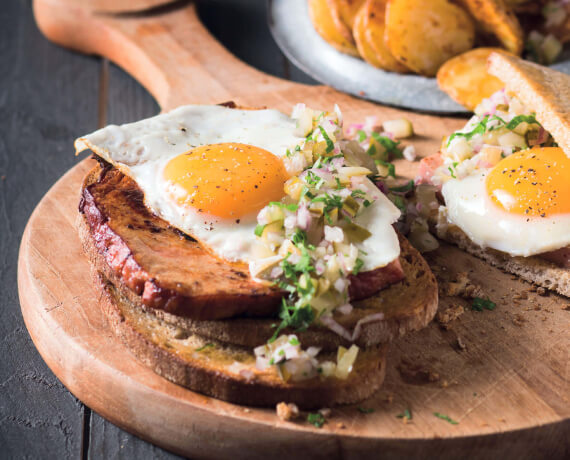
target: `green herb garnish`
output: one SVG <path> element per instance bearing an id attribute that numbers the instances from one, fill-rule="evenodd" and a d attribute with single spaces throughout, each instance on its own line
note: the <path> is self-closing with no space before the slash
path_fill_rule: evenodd
<path id="1" fill-rule="evenodd" d="M 331 153 L 334 149 L 334 144 L 323 127 L 319 125 L 318 127 L 327 145 L 326 152 L 327 153 Z"/>
<path id="2" fill-rule="evenodd" d="M 359 273 L 362 268 L 364 264 L 364 262 L 362 259 L 358 258 L 357 257 L 352 273 L 353 275 L 357 275 Z"/>
<path id="3" fill-rule="evenodd" d="M 515 129 L 520 123 L 525 122 L 529 124 L 538 124 L 540 127 L 540 124 L 536 119 L 534 115 L 518 115 L 513 118 L 505 127 L 511 131 Z"/>
<path id="4" fill-rule="evenodd" d="M 212 343 L 208 343 L 204 345 L 203 346 L 196 349 L 195 350 L 196 352 L 200 352 L 208 348 L 210 348 L 216 346 Z"/>
<path id="5" fill-rule="evenodd" d="M 320 413 L 309 413 L 307 417 L 307 421 L 311 424 L 318 428 L 322 428 L 326 421 L 325 417 Z"/>
<path id="6" fill-rule="evenodd" d="M 295 337 L 292 337 L 289 341 L 290 344 L 294 346 L 300 345 L 300 341 Z"/>
<path id="7" fill-rule="evenodd" d="M 367 408 L 361 407 L 360 406 L 356 409 L 358 409 L 358 411 L 364 414 L 369 414 L 375 412 L 375 409 L 371 408 Z"/>
<path id="8" fill-rule="evenodd" d="M 397 146 L 401 143 L 399 141 L 395 141 L 386 136 L 382 136 L 376 132 L 372 132 L 371 137 L 377 142 L 385 148 L 387 154 L 392 156 L 396 158 L 403 158 L 403 151 Z"/>
<path id="9" fill-rule="evenodd" d="M 495 303 L 488 299 L 481 298 L 476 296 L 473 300 L 472 305 L 472 310 L 481 311 L 485 309 L 492 311 L 495 309 L 496 305 Z"/>
<path id="10" fill-rule="evenodd" d="M 404 418 L 408 420 L 411 420 L 412 418 L 412 414 L 410 410 L 409 409 L 405 409 L 404 412 L 396 415 L 397 418 Z"/>
<path id="11" fill-rule="evenodd" d="M 440 413 L 438 412 L 434 412 L 433 415 L 439 418 L 448 422 L 453 425 L 456 425 L 460 422 L 455 421 L 448 416 Z"/>
<path id="12" fill-rule="evenodd" d="M 293 203 L 291 204 L 286 204 L 279 202 L 270 202 L 269 205 L 274 206 L 276 206 L 287 210 L 292 212 L 297 211 L 298 208 L 298 204 Z"/>

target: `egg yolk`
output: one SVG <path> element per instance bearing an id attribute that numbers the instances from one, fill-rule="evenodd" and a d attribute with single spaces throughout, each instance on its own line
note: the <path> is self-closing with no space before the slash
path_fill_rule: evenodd
<path id="1" fill-rule="evenodd" d="M 173 199 L 181 205 L 193 208 L 198 211 L 222 218 L 240 218 L 260 210 L 271 201 L 279 201 L 284 195 L 284 183 L 288 177 L 281 159 L 266 150 L 254 146 L 238 143 L 221 143 L 197 147 L 170 160 L 164 170 L 164 178 L 169 185 L 168 189 Z"/>
<path id="2" fill-rule="evenodd" d="M 507 212 L 537 217 L 546 217 L 557 214 L 570 213 L 570 160 L 561 148 L 549 147 L 547 148 L 535 148 L 521 151 L 513 154 L 501 160 L 488 175 L 486 181 L 487 193 L 495 203 Z"/>

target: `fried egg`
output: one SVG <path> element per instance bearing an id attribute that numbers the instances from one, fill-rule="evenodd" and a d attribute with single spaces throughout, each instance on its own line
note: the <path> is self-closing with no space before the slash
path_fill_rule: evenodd
<path id="1" fill-rule="evenodd" d="M 193 237 L 218 257 L 233 262 L 249 262 L 258 258 L 259 245 L 255 236 L 256 216 L 269 202 L 281 200 L 284 196 L 284 184 L 289 176 L 282 160 L 288 150 L 305 139 L 296 135 L 296 121 L 276 110 L 241 110 L 218 106 L 198 106 L 182 106 L 166 114 L 120 126 L 111 125 L 76 140 L 75 144 L 77 152 L 89 149 L 113 165 L 136 182 L 143 192 L 146 206 L 155 214 L 183 232 Z M 370 206 L 360 220 L 374 235 L 366 243 L 365 271 L 384 266 L 399 256 L 399 246 L 397 237 L 391 225 L 399 216 L 399 212 L 385 196 L 379 193 L 379 199 Z"/>
<path id="2" fill-rule="evenodd" d="M 442 193 L 446 204 L 448 221 L 463 230 L 472 241 L 483 247 L 489 247 L 516 256 L 529 256 L 555 250 L 570 245 L 570 160 L 560 147 L 526 149 L 504 158 L 491 169 L 478 170 L 462 180 L 452 179 L 443 184 Z"/>

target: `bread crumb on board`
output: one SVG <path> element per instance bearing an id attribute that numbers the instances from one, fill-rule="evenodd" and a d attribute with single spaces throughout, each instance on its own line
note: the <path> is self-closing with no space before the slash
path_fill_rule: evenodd
<path id="1" fill-rule="evenodd" d="M 397 368 L 403 380 L 408 383 L 422 384 L 423 383 L 432 383 L 440 380 L 440 374 L 420 364 L 413 363 L 407 359 L 403 358 Z"/>
<path id="2" fill-rule="evenodd" d="M 438 323 L 443 329 L 447 330 L 451 327 L 450 323 L 454 321 L 458 318 L 463 314 L 465 310 L 463 306 L 459 304 L 451 304 L 449 307 L 442 311 L 438 311 L 435 318 Z"/>
<path id="3" fill-rule="evenodd" d="M 278 418 L 283 421 L 290 421 L 295 419 L 299 417 L 299 410 L 296 404 L 291 403 L 279 402 L 276 407 L 276 413 Z"/>
<path id="4" fill-rule="evenodd" d="M 465 344 L 460 336 L 457 336 L 456 341 L 456 345 L 458 349 L 463 351 L 467 348 Z"/>
<path id="5" fill-rule="evenodd" d="M 485 297 L 483 290 L 479 285 L 472 283 L 467 272 L 458 272 L 452 280 L 442 283 L 441 284 L 443 294 L 449 296 L 456 296 L 468 299 L 476 297 Z"/>
<path id="6" fill-rule="evenodd" d="M 525 322 L 527 321 L 521 314 L 517 313 L 512 320 L 512 322 L 515 326 L 522 327 Z"/>

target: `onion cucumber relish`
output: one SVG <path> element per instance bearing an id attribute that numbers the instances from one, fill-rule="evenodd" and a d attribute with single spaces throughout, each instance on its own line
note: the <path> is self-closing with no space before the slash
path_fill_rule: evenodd
<path id="1" fill-rule="evenodd" d="M 450 179 L 463 179 L 477 169 L 493 167 L 502 159 L 516 152 L 533 147 L 550 147 L 556 145 L 551 135 L 542 127 L 529 107 L 525 107 L 516 97 L 502 90 L 495 93 L 488 99 L 484 99 L 475 110 L 475 113 L 465 126 L 444 139 L 441 151 L 443 163 L 440 167 L 436 169 L 433 176 L 429 181 L 435 185 L 440 185 Z"/>
<path id="2" fill-rule="evenodd" d="M 382 267 L 399 257 L 399 243 L 392 225 L 400 216 L 400 211 L 377 187 L 371 179 L 394 174 L 394 166 L 389 162 L 394 156 L 402 157 L 398 142 L 363 126 L 355 131 L 356 139 L 345 138 L 342 117 L 337 105 L 332 112 L 317 112 L 298 104 L 291 115 L 297 122 L 297 134 L 305 139 L 285 154 L 284 163 L 290 177 L 284 185 L 286 196 L 279 202 L 271 202 L 258 213 L 255 233 L 258 238 L 258 258 L 250 264 L 250 272 L 257 281 L 274 283 L 287 293 L 283 299 L 274 335 L 267 344 L 256 348 L 257 368 L 264 369 L 275 364 L 283 379 L 301 380 L 319 375 L 346 379 L 358 354 L 358 346 L 352 345 L 349 349 L 339 348 L 336 362 L 319 362 L 316 357 L 320 350 L 314 346 L 303 351 L 296 335 L 279 335 L 288 327 L 302 332 L 313 322 L 320 322 L 353 341 L 361 325 L 357 324 L 352 335 L 332 319 L 333 312 L 350 313 L 350 278 L 360 272 Z M 378 314 L 360 321 L 381 320 L 383 315 Z M 412 131 L 408 121 L 401 120 L 406 131 Z"/>

